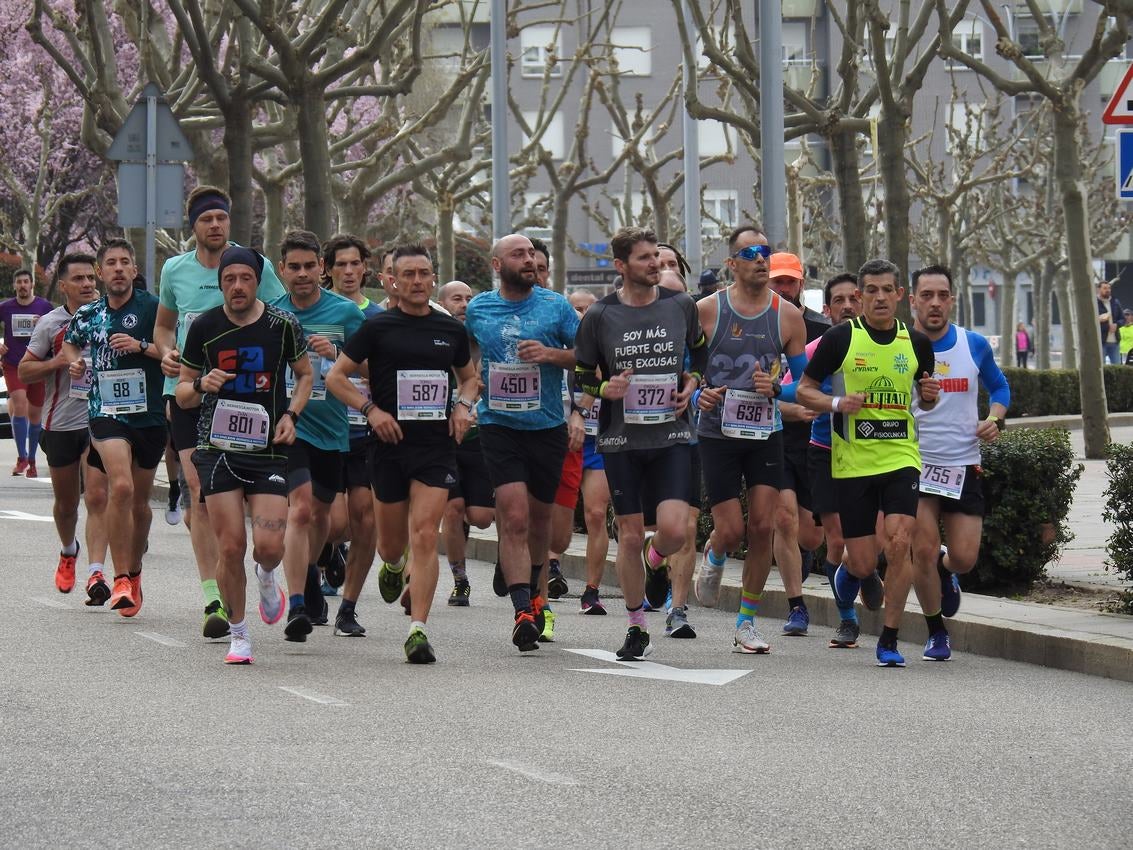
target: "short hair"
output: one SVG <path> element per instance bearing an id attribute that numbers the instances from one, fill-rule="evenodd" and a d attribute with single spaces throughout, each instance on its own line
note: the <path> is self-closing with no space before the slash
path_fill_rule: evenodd
<path id="1" fill-rule="evenodd" d="M 691 267 L 686 259 L 680 251 L 673 245 L 669 243 L 658 242 L 658 248 L 664 248 L 673 252 L 677 260 L 681 276 L 686 277 L 691 274 Z"/>
<path id="2" fill-rule="evenodd" d="M 96 256 L 98 262 L 101 263 L 109 251 L 116 249 L 122 249 L 127 251 L 132 260 L 135 258 L 135 252 L 132 243 L 121 237 L 109 239 L 98 248 Z"/>
<path id="3" fill-rule="evenodd" d="M 542 240 L 537 238 L 529 237 L 533 247 L 536 251 L 542 253 L 547 261 L 548 265 L 550 264 L 550 255 L 548 245 Z"/>
<path id="4" fill-rule="evenodd" d="M 620 228 L 613 236 L 610 243 L 610 249 L 615 259 L 624 262 L 628 260 L 633 248 L 637 243 L 645 241 L 657 245 L 659 240 L 652 229 L 631 226 Z"/>
<path id="5" fill-rule="evenodd" d="M 224 200 L 227 204 L 231 205 L 231 198 L 227 192 L 220 188 L 215 186 L 204 184 L 200 184 L 191 191 L 186 202 L 186 212 L 188 212 L 199 198 L 210 195 L 219 197 Z"/>
<path id="6" fill-rule="evenodd" d="M 849 272 L 844 272 L 831 277 L 824 285 L 824 305 L 829 306 L 831 302 L 831 292 L 834 287 L 844 283 L 852 283 L 856 288 L 858 281 L 857 276 Z"/>
<path id="7" fill-rule="evenodd" d="M 397 259 L 412 256 L 423 256 L 432 263 L 432 258 L 425 246 L 419 243 L 411 243 L 397 246 L 392 252 L 392 262 L 396 268 Z"/>
<path id="8" fill-rule="evenodd" d="M 1110 284 L 1109 280 L 1103 278 L 1103 279 L 1100 280 L 1095 284 L 1096 288 L 1100 288 L 1100 286 L 1108 284 Z"/>
<path id="9" fill-rule="evenodd" d="M 93 267 L 96 263 L 96 258 L 88 253 L 80 252 L 73 252 L 65 255 L 59 262 L 56 273 L 57 279 L 61 280 L 67 273 L 70 266 L 85 264 Z"/>
<path id="10" fill-rule="evenodd" d="M 15 272 L 12 279 L 14 283 L 19 277 L 27 277 L 31 279 L 34 285 L 34 276 L 31 270 L 25 268 L 21 268 Z"/>
<path id="11" fill-rule="evenodd" d="M 313 232 L 305 230 L 290 230 L 284 237 L 279 248 L 281 259 L 285 259 L 289 251 L 310 251 L 320 258 L 321 252 L 321 246 L 318 238 Z"/>
<path id="12" fill-rule="evenodd" d="M 386 248 L 380 253 L 379 260 L 379 264 L 384 266 L 385 259 L 388 257 L 392 257 L 396 250 L 396 246 L 392 248 Z"/>
<path id="13" fill-rule="evenodd" d="M 371 252 L 366 244 L 358 237 L 351 234 L 336 234 L 326 241 L 322 248 L 324 265 L 328 275 L 330 267 L 334 265 L 338 251 L 353 248 L 358 250 L 360 258 L 364 263 L 370 259 Z"/>
<path id="14" fill-rule="evenodd" d="M 897 265 L 887 260 L 879 258 L 875 258 L 867 261 L 859 270 L 857 275 L 860 287 L 864 282 L 865 275 L 874 275 L 889 274 L 893 276 L 895 284 L 900 287 L 901 281 L 901 275 L 900 270 Z"/>
<path id="15" fill-rule="evenodd" d="M 766 233 L 762 226 L 754 223 L 747 223 L 739 226 L 732 231 L 728 238 L 729 250 L 729 254 L 734 254 L 736 250 L 735 246 L 738 239 L 741 235 L 747 232 L 752 232 L 757 234 L 766 238 Z"/>
<path id="16" fill-rule="evenodd" d="M 932 264 L 914 271 L 911 276 L 911 284 L 912 290 L 915 294 L 919 281 L 920 277 L 927 275 L 942 275 L 947 279 L 949 292 L 953 293 L 953 282 L 950 270 L 945 266 L 938 264 Z"/>

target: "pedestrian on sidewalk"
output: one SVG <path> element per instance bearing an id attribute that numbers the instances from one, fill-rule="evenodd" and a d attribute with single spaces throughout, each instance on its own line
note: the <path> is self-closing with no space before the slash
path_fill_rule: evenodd
<path id="1" fill-rule="evenodd" d="M 1015 335 L 1015 346 L 1017 367 L 1026 369 L 1029 355 L 1033 352 L 1033 341 L 1023 322 L 1018 323 Z"/>

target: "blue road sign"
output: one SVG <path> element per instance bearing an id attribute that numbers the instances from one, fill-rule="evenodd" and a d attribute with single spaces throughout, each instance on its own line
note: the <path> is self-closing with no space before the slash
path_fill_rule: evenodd
<path id="1" fill-rule="evenodd" d="M 1133 201 L 1133 129 L 1118 129 L 1116 133 L 1117 195 L 1119 200 Z"/>

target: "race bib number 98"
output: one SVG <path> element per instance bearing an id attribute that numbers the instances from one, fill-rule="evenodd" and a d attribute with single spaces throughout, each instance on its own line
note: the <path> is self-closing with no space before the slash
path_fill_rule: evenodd
<path id="1" fill-rule="evenodd" d="M 147 409 L 146 382 L 144 370 L 140 369 L 115 370 L 98 373 L 99 391 L 101 399 L 101 413 L 111 415 L 119 415 L 143 412 Z"/>

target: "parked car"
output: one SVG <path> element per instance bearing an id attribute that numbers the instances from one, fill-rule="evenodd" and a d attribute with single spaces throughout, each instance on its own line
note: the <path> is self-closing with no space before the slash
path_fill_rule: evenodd
<path id="1" fill-rule="evenodd" d="M 9 398 L 5 380 L 1 372 L 0 375 L 0 433 L 4 436 L 11 437 L 11 426 L 8 403 Z"/>

